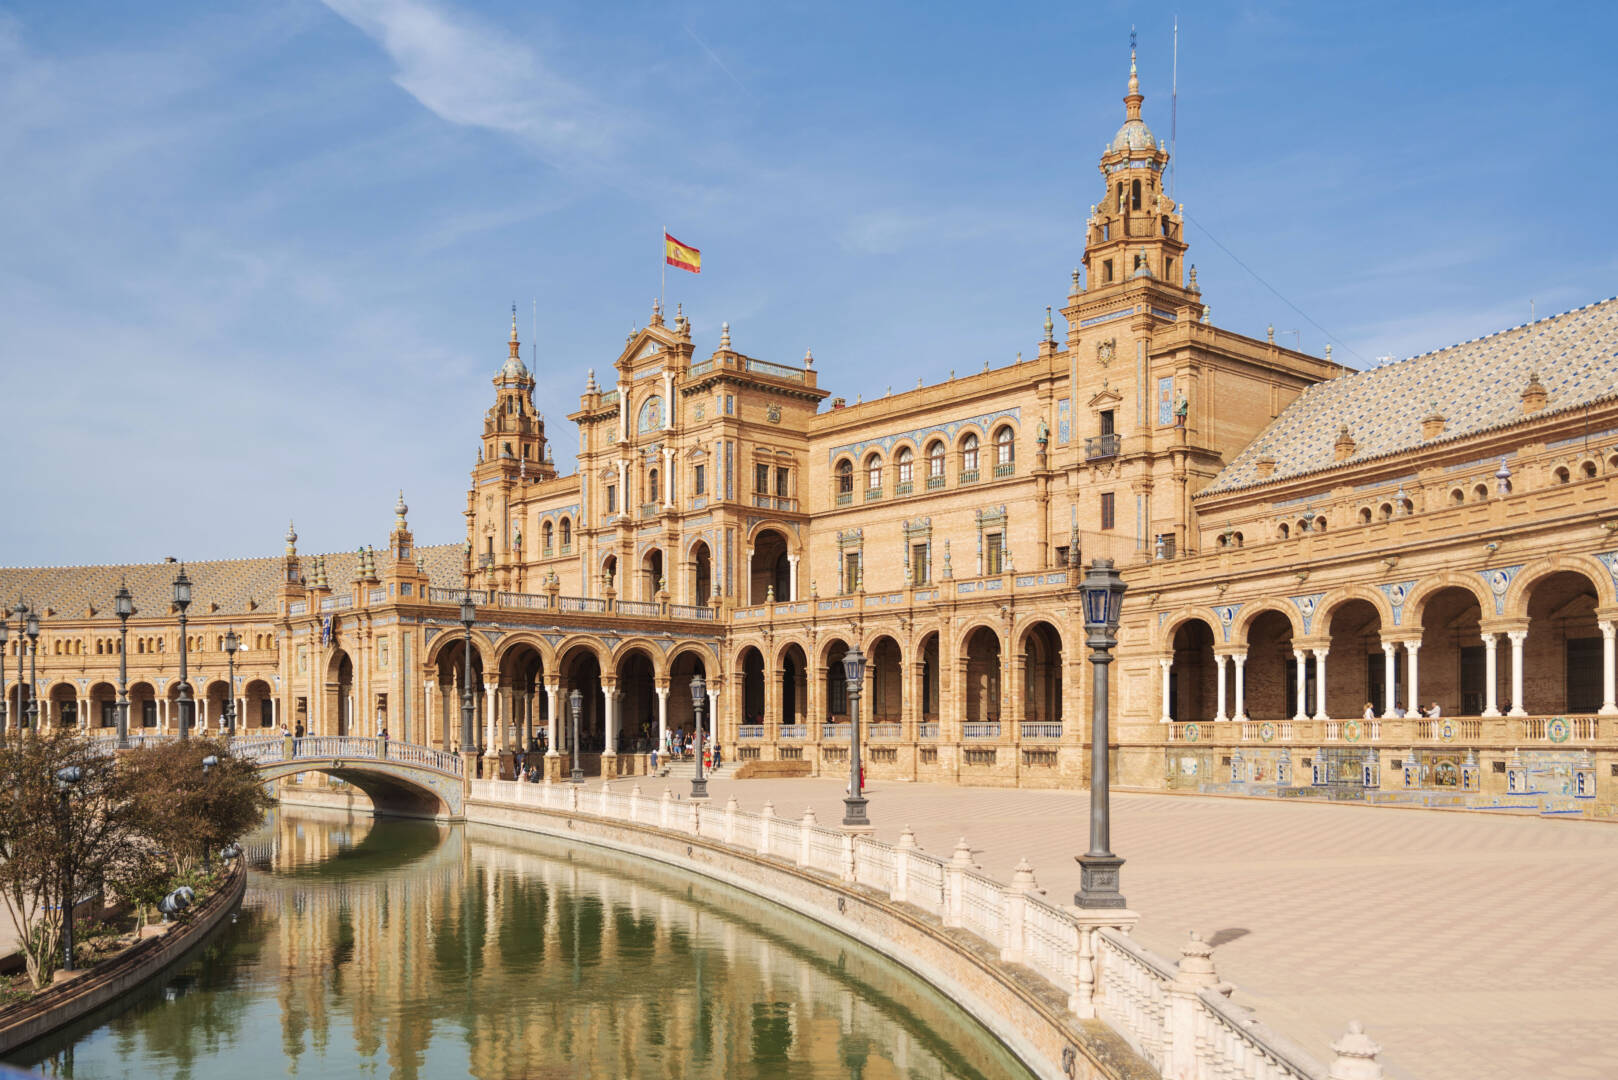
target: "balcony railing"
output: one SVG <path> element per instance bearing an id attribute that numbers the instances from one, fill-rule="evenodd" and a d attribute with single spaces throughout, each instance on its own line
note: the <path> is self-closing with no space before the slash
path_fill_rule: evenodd
<path id="1" fill-rule="evenodd" d="M 936 740 L 939 736 L 939 723 L 935 721 L 933 722 L 921 722 L 917 724 L 917 738 L 920 740 Z"/>
<path id="2" fill-rule="evenodd" d="M 852 504 L 853 495 L 851 491 L 839 491 L 836 496 L 836 504 L 840 506 Z"/>
<path id="3" fill-rule="evenodd" d="M 1009 476 L 1015 473 L 1015 463 L 1001 463 L 994 466 L 993 474 L 996 479 Z"/>
<path id="4" fill-rule="evenodd" d="M 896 722 L 874 722 L 869 725 L 867 737 L 871 740 L 898 740 L 901 736 L 901 724 Z"/>
<path id="5" fill-rule="evenodd" d="M 744 724 L 737 727 L 737 735 L 738 739 L 763 739 L 765 736 L 765 725 L 759 724 Z"/>
<path id="6" fill-rule="evenodd" d="M 756 493 L 753 497 L 753 504 L 756 508 L 771 509 L 788 512 L 798 512 L 798 499 L 782 496 L 774 496 L 763 493 Z"/>
<path id="7" fill-rule="evenodd" d="M 479 569 L 491 567 L 494 565 L 495 556 L 491 553 L 484 552 L 478 555 L 478 565 Z"/>
<path id="8" fill-rule="evenodd" d="M 640 517 L 645 518 L 656 517 L 659 512 L 659 504 L 656 502 L 641 503 L 640 510 Z"/>
<path id="9" fill-rule="evenodd" d="M 654 602 L 627 600 L 619 600 L 616 605 L 620 614 L 639 617 L 655 617 L 661 614 L 660 604 Z"/>
<path id="10" fill-rule="evenodd" d="M 782 724 L 779 728 L 779 737 L 783 739 L 803 739 L 807 737 L 807 724 Z"/>
<path id="11" fill-rule="evenodd" d="M 928 476 L 926 483 L 927 490 L 932 490 L 943 489 L 946 485 L 946 477 L 941 476 Z"/>
<path id="12" fill-rule="evenodd" d="M 882 500 L 884 491 L 880 488 L 868 488 L 865 493 L 864 500 L 867 502 Z"/>
<path id="13" fill-rule="evenodd" d="M 1022 739 L 1059 739 L 1062 735 L 1063 724 L 1057 722 L 1037 722 L 1023 721 L 1020 727 Z"/>
<path id="14" fill-rule="evenodd" d="M 670 617 L 711 621 L 715 619 L 715 611 L 711 608 L 703 606 L 679 604 L 669 604 Z"/>
<path id="15" fill-rule="evenodd" d="M 850 724 L 846 723 L 835 723 L 829 722 L 823 724 L 821 728 L 821 740 L 826 741 L 848 741 Z"/>
<path id="16" fill-rule="evenodd" d="M 1115 434 L 1087 437 L 1085 441 L 1085 452 L 1086 460 L 1097 460 L 1118 456 L 1121 436 Z"/>
<path id="17" fill-rule="evenodd" d="M 558 605 L 561 610 L 570 612 L 606 614 L 606 600 L 597 598 L 558 596 Z"/>
<path id="18" fill-rule="evenodd" d="M 979 470 L 975 468 L 962 471 L 959 478 L 959 482 L 964 485 L 977 482 L 979 479 Z"/>
<path id="19" fill-rule="evenodd" d="M 902 481 L 897 484 L 895 491 L 896 495 L 908 495 L 912 493 L 914 488 L 913 481 Z"/>
<path id="20" fill-rule="evenodd" d="M 1001 733 L 1001 724 L 997 721 L 989 722 L 968 722 L 963 724 L 963 738 L 999 738 Z"/>

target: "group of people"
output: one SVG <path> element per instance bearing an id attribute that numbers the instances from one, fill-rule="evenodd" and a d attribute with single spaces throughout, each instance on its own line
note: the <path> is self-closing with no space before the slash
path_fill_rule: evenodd
<path id="1" fill-rule="evenodd" d="M 1440 705 L 1435 701 L 1425 710 L 1418 707 L 1412 711 L 1407 711 L 1402 703 L 1396 704 L 1392 715 L 1396 718 L 1404 718 L 1411 716 L 1434 718 L 1440 717 L 1442 713 Z M 1366 702 L 1362 718 L 1366 720 L 1378 719 L 1380 715 L 1371 702 Z"/>
<path id="2" fill-rule="evenodd" d="M 652 748 L 652 772 L 656 772 L 661 763 L 678 760 L 690 760 L 695 753 L 698 740 L 696 734 L 687 735 L 682 729 L 671 729 L 665 733 L 663 744 Z M 719 746 L 710 740 L 704 731 L 702 741 L 702 760 L 704 768 L 709 770 L 716 769 L 722 764 L 722 755 Z"/>

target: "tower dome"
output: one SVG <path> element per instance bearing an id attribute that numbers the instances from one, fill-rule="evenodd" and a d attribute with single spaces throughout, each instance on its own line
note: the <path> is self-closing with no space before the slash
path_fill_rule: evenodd
<path id="1" fill-rule="evenodd" d="M 1135 51 L 1132 46 L 1127 96 L 1124 100 L 1126 104 L 1126 120 L 1114 137 L 1109 147 L 1110 151 L 1153 150 L 1157 144 L 1149 128 L 1141 117 L 1141 105 L 1144 96 L 1140 93 Z"/>
<path id="2" fill-rule="evenodd" d="M 513 304 L 512 322 L 509 354 L 497 378 L 518 380 L 527 378 L 529 373 L 520 358 L 520 349 L 516 319 L 516 308 Z"/>

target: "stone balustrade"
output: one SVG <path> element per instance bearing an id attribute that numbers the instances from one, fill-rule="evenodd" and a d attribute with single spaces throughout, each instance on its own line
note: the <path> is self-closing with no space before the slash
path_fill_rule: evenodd
<path id="1" fill-rule="evenodd" d="M 1211 946 L 1193 932 L 1175 964 L 1140 946 L 1127 932 L 1137 916 L 1128 911 L 1091 911 L 1047 901 L 1026 861 L 1020 863 L 1010 884 L 1002 884 L 978 872 L 964 837 L 947 860 L 922 852 L 908 827 L 895 844 L 819 825 L 811 809 L 798 819 L 778 817 L 769 802 L 757 813 L 742 811 L 733 795 L 723 807 L 674 798 L 667 789 L 657 798 L 645 796 L 638 785 L 626 793 L 578 785 L 487 780 L 470 782 L 470 797 L 475 801 L 622 824 L 706 843 L 810 872 L 845 887 L 864 888 L 895 904 L 908 905 L 945 927 L 966 930 L 997 952 L 1002 963 L 1025 967 L 1062 997 L 1074 1020 L 1101 1020 L 1119 1034 L 1161 1076 L 1179 1078 L 1242 1076 L 1259 1080 L 1380 1080 L 1379 1049 L 1355 1022 L 1335 1045 L 1329 1071 L 1302 1049 L 1227 1000 L 1233 988 L 1215 975 Z M 618 843 L 633 850 L 636 836 L 625 832 Z M 693 872 L 705 872 L 701 860 L 691 861 Z"/>

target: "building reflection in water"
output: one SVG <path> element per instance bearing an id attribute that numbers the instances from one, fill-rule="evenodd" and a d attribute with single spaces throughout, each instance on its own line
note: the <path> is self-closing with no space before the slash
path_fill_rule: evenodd
<path id="1" fill-rule="evenodd" d="M 27 1061 L 63 1075 L 164 1075 L 224 1068 L 233 1076 L 385 1074 L 396 1077 L 726 1077 L 1000 1078 L 1027 1075 L 1000 1046 L 931 988 L 896 966 L 817 925 L 741 893 L 646 862 L 493 828 L 382 820 L 301 812 L 278 812 L 246 848 L 256 870 L 240 921 L 170 983 L 100 1029 L 58 1037 Z"/>

